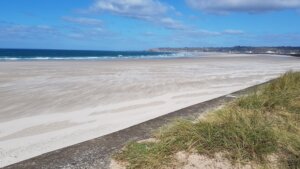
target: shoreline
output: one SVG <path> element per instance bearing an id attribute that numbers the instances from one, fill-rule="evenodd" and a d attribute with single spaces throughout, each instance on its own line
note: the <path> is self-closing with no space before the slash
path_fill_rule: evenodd
<path id="1" fill-rule="evenodd" d="M 6 99 L 1 101 L 0 120 L 0 160 L 0 167 L 21 161 L 52 151 L 102 136 L 140 123 L 198 103 L 222 96 L 241 89 L 267 81 L 288 70 L 298 68 L 300 62 L 295 58 L 282 56 L 250 55 L 220 55 L 216 54 L 208 57 L 161 60 L 151 60 L 83 62 L 79 61 L 23 62 L 0 62 L 0 91 Z"/>
<path id="2" fill-rule="evenodd" d="M 68 58 L 68 57 L 64 58 L 56 57 L 58 58 L 45 56 L 40 57 L 26 58 L 11 58 L 9 57 L 5 58 L 1 58 L 0 56 L 0 62 L 87 62 L 118 61 L 145 61 L 150 60 L 148 61 L 163 60 L 186 59 L 196 59 L 200 57 L 210 57 L 216 55 L 220 56 L 224 55 L 227 56 L 231 55 L 244 56 L 258 56 L 256 55 L 265 56 L 286 57 L 296 57 L 296 58 L 300 56 L 300 54 L 279 54 L 273 53 L 275 54 L 261 53 L 238 53 L 218 52 L 171 52 L 165 56 L 153 55 L 154 56 L 132 57 L 130 56 L 122 57 L 72 57 Z"/>

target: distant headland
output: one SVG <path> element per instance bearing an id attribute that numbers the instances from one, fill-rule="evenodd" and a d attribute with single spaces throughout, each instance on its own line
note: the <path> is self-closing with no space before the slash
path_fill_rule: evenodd
<path id="1" fill-rule="evenodd" d="M 157 48 L 149 49 L 149 51 L 162 52 L 219 52 L 234 53 L 238 53 L 257 54 L 283 54 L 296 56 L 300 56 L 300 47 L 283 46 L 273 47 L 260 47 L 242 46 L 236 46 L 232 47 L 192 47 L 172 48 L 168 48 L 170 47 L 162 48 Z"/>

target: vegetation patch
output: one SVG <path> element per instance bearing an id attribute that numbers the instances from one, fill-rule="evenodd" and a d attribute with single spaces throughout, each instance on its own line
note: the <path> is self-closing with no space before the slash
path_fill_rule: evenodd
<path id="1" fill-rule="evenodd" d="M 175 154 L 182 151 L 190 153 L 204 155 L 210 158 L 214 158 L 216 154 L 223 154 L 233 165 L 238 164 L 240 165 L 252 163 L 259 166 L 268 168 L 269 164 L 275 162 L 268 160 L 270 156 L 276 157 L 277 167 L 295 169 L 300 168 L 300 72 L 288 72 L 279 78 L 262 87 L 255 92 L 240 98 L 227 105 L 223 108 L 214 112 L 209 113 L 207 117 L 196 120 L 178 120 L 162 128 L 152 136 L 158 141 L 154 142 L 131 142 L 121 151 L 114 156 L 114 159 L 126 163 L 126 168 L 133 169 L 150 169 L 167 168 L 174 165 L 175 158 Z"/>

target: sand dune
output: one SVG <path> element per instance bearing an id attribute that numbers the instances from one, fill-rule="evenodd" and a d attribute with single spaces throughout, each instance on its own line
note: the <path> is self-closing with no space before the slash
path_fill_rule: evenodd
<path id="1" fill-rule="evenodd" d="M 126 60 L 104 61 L 48 61 L 40 62 L 36 61 L 0 62 L 0 167 L 14 163 L 54 150 L 107 134 L 188 106 L 224 95 L 274 78 L 288 70 L 300 70 L 300 59 L 295 57 L 263 55 L 241 55 L 209 54 L 211 55 L 192 58 L 186 58 L 155 60 Z"/>

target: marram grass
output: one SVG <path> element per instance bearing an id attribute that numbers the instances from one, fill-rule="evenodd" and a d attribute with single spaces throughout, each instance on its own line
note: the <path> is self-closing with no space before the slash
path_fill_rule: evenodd
<path id="1" fill-rule="evenodd" d="M 172 164 L 175 153 L 180 151 L 195 152 L 212 157 L 217 153 L 224 153 L 228 159 L 234 163 L 247 163 L 251 162 L 265 166 L 269 162 L 266 158 L 270 155 L 277 155 L 278 168 L 287 168 L 296 169 L 300 168 L 300 72 L 288 72 L 279 78 L 264 86 L 257 91 L 246 96 L 240 98 L 221 109 L 211 113 L 205 118 L 198 120 L 178 120 L 162 128 L 153 135 L 159 141 L 154 143 L 143 143 L 131 142 L 120 152 L 114 156 L 115 160 L 126 162 L 128 169 L 157 169 L 166 167 Z"/>

